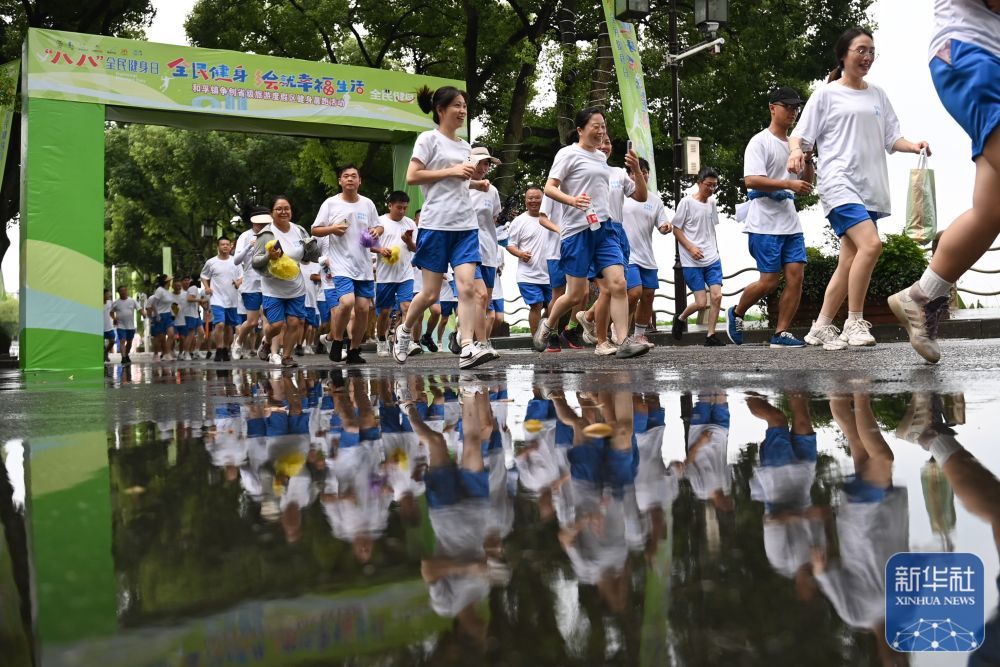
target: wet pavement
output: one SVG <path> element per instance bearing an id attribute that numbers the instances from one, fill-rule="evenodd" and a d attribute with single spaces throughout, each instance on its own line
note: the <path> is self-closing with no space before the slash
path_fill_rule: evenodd
<path id="1" fill-rule="evenodd" d="M 1000 659 L 996 624 L 1000 495 L 994 413 L 999 397 L 997 341 L 945 341 L 943 367 L 927 367 L 902 343 L 842 353 L 670 347 L 626 363 L 581 352 L 538 355 L 510 350 L 497 365 L 459 374 L 450 355 L 421 355 L 401 368 L 385 359 L 347 370 L 318 357 L 285 374 L 256 363 L 110 366 L 106 375 L 0 375 L 5 418 L 0 435 L 0 664 L 69 666 L 224 665 L 740 665 L 989 664 Z M 974 654 L 895 654 L 883 639 L 886 558 L 906 550 L 973 552 L 985 561 L 988 642 Z"/>

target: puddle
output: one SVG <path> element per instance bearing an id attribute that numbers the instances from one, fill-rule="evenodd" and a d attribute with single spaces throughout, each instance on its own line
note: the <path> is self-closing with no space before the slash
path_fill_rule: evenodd
<path id="1" fill-rule="evenodd" d="M 7 441 L 0 450 L 0 645 L 4 665 L 84 666 L 316 665 L 459 665 L 482 660 L 494 664 L 572 665 L 867 664 L 901 658 L 883 640 L 886 559 L 900 550 L 973 552 L 985 561 L 988 642 L 973 656 L 998 659 L 997 600 L 1000 449 L 995 448 L 994 394 L 872 393 L 860 382 L 835 395 L 787 393 L 762 385 L 688 393 L 639 388 L 625 376 L 514 370 L 468 375 L 397 376 L 310 370 L 293 373 L 156 369 L 138 365 L 107 379 L 106 408 L 76 430 Z M 914 656 L 914 664 L 966 664 L 967 655 Z"/>

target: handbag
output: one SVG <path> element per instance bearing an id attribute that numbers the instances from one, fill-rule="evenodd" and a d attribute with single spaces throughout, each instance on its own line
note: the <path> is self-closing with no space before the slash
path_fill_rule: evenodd
<path id="1" fill-rule="evenodd" d="M 922 149 L 916 169 L 910 169 L 907 199 L 906 219 L 904 233 L 919 244 L 925 245 L 933 241 L 937 233 L 936 214 L 936 197 L 934 173 L 932 169 L 927 168 L 928 157 Z"/>

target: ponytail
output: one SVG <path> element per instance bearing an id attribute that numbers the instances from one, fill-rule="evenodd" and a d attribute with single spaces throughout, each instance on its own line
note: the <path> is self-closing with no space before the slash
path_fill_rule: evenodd
<path id="1" fill-rule="evenodd" d="M 843 69 L 842 65 L 838 64 L 837 67 L 830 72 L 826 81 L 829 83 L 837 80 L 841 78 L 843 73 Z"/>
<path id="2" fill-rule="evenodd" d="M 444 86 L 436 90 L 432 90 L 426 85 L 416 90 L 418 107 L 426 114 L 432 114 L 433 120 L 435 124 L 440 124 L 439 110 L 448 107 L 459 95 L 465 99 L 467 104 L 469 100 L 467 92 L 451 86 Z"/>

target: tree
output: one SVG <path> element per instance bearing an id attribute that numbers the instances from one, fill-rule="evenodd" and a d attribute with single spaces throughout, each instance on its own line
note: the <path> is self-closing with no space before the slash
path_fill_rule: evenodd
<path id="1" fill-rule="evenodd" d="M 74 0 L 0 0 L 0 64 L 21 57 L 21 50 L 28 28 L 45 28 L 131 38 L 142 38 L 155 13 L 152 0 L 90 0 L 85 3 Z M 16 115 L 11 128 L 8 157 L 0 184 L 0 221 L 3 225 L 0 235 L 0 263 L 10 246 L 6 233 L 6 225 L 18 215 L 20 208 L 20 161 L 15 157 L 20 155 L 20 120 Z"/>

